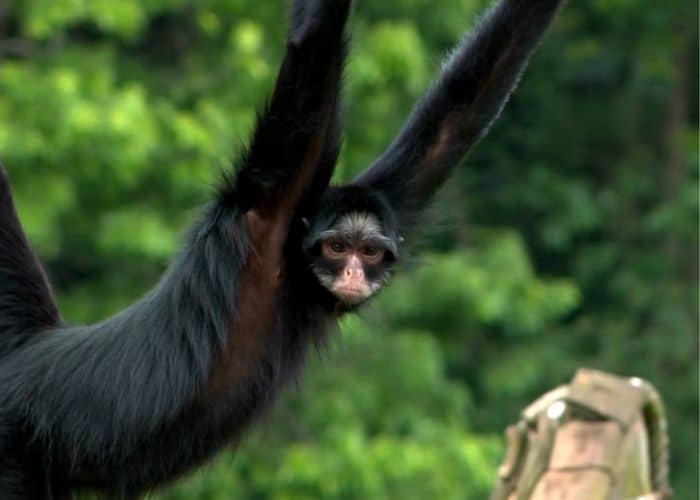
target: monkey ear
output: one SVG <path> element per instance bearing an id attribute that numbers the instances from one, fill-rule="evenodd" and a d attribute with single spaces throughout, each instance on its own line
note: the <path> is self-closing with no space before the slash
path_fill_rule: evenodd
<path id="1" fill-rule="evenodd" d="M 411 225 L 465 154 L 487 131 L 492 122 L 497 118 L 516 85 L 530 55 L 538 43 L 563 0 L 501 0 L 484 18 L 447 61 L 440 76 L 414 110 L 396 139 L 372 165 L 355 179 L 352 183 L 376 190 L 384 195 L 397 212 L 403 225 Z"/>

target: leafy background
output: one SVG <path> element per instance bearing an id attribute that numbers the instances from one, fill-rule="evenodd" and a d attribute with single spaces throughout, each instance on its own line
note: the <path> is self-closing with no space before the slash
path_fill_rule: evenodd
<path id="1" fill-rule="evenodd" d="M 502 428 L 516 419 L 520 408 L 546 390 L 569 380 L 577 366 L 587 366 L 650 379 L 665 396 L 671 419 L 673 482 L 680 500 L 698 497 L 698 126 L 697 3 L 690 0 L 584 0 L 570 2 L 541 47 L 503 117 L 470 156 L 438 201 L 426 235 L 407 270 L 363 315 L 344 320 L 342 336 L 315 357 L 305 375 L 236 453 L 226 452 L 213 464 L 156 496 L 163 499 L 484 499 L 491 487 L 503 449 Z M 287 15 L 284 1 L 220 0 L 6 0 L 0 3 L 0 154 L 12 177 L 22 218 L 55 283 L 65 319 L 89 322 L 114 312 L 149 288 L 177 251 L 181 235 L 248 134 L 280 61 Z M 450 49 L 488 4 L 488 0 L 361 0 L 352 19 L 353 50 L 347 70 L 346 140 L 336 179 L 346 180 L 369 163 L 388 143 Z"/>

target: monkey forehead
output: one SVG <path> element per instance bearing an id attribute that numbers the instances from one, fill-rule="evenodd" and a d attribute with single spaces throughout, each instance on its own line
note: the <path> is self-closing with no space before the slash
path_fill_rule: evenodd
<path id="1" fill-rule="evenodd" d="M 385 235 L 381 224 L 376 216 L 372 214 L 364 212 L 352 212 L 341 216 L 329 229 L 320 232 L 319 236 L 324 240 L 335 238 L 341 238 L 345 240 L 357 243 L 370 243 L 389 247 L 391 239 Z"/>
<path id="2" fill-rule="evenodd" d="M 334 229 L 346 235 L 358 237 L 380 235 L 383 233 L 379 220 L 376 216 L 367 212 L 352 212 L 347 214 L 342 215 L 334 225 Z"/>

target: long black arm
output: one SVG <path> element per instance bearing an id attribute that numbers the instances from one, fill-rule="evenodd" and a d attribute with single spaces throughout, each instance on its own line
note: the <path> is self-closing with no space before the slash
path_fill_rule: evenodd
<path id="1" fill-rule="evenodd" d="M 501 0 L 484 18 L 448 60 L 441 75 L 414 110 L 401 132 L 391 145 L 354 183 L 375 189 L 384 194 L 396 209 L 405 226 L 428 203 L 434 193 L 473 144 L 482 137 L 499 114 L 516 85 L 530 55 L 537 45 L 563 0 Z"/>
<path id="2" fill-rule="evenodd" d="M 43 268 L 29 244 L 18 218 L 12 196 L 8 176 L 4 169 L 0 164 L 0 357 L 9 352 L 36 330 L 57 325 L 60 319 L 50 286 Z"/>
<path id="3" fill-rule="evenodd" d="M 90 326 L 63 326 L 39 332 L 0 361 L 0 499 L 7 490 L 19 492 L 10 498 L 66 498 L 78 487 L 94 488 L 116 498 L 132 498 L 177 477 L 205 461 L 229 441 L 236 440 L 271 403 L 279 388 L 296 374 L 312 339 L 325 333 L 326 318 L 316 318 L 315 304 L 304 304 L 290 312 L 285 309 L 290 286 L 284 268 L 300 269 L 303 265 L 282 254 L 296 209 L 314 194 L 310 190 L 331 173 L 338 146 L 338 94 L 345 50 L 344 28 L 352 0 L 295 0 L 287 51 L 270 102 L 258 122 L 250 148 L 241 160 L 238 175 L 226 179 L 215 203 L 207 207 L 184 248 L 159 283 L 139 301 L 110 318 Z M 44 496 L 32 493 L 40 488 L 50 493 Z"/>
<path id="4" fill-rule="evenodd" d="M 349 14 L 351 0 L 313 0 L 306 2 L 298 1 L 294 4 L 286 54 L 278 75 L 274 91 L 266 108 L 259 119 L 248 151 L 242 156 L 237 176 L 227 179 L 220 193 L 220 202 L 232 202 L 244 210 L 255 209 L 264 217 L 270 217 L 281 212 L 289 213 L 310 195 L 309 191 L 313 188 L 311 195 L 318 197 L 328 184 L 340 148 L 339 99 L 345 52 L 344 26 Z"/>

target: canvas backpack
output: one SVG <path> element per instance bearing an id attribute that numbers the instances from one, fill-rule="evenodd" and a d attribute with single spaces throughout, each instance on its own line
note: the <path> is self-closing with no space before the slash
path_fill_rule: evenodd
<path id="1" fill-rule="evenodd" d="M 490 500 L 658 500 L 672 498 L 668 482 L 668 450 L 667 425 L 663 403 L 653 386 L 640 378 L 623 378 L 594 370 L 580 369 L 570 383 L 544 394 L 522 412 L 520 421 L 506 430 L 507 452 L 498 474 L 498 482 Z"/>

